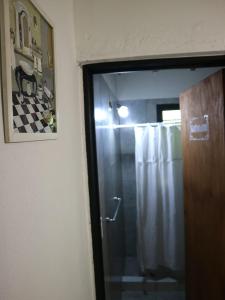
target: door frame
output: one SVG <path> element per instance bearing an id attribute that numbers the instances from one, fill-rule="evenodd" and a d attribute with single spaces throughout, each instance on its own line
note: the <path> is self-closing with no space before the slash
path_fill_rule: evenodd
<path id="1" fill-rule="evenodd" d="M 97 158 L 94 113 L 94 108 L 93 77 L 95 74 L 119 72 L 152 70 L 173 69 L 181 69 L 188 68 L 193 69 L 201 67 L 225 67 L 225 55 L 219 55 L 213 56 L 182 57 L 172 58 L 163 58 L 127 61 L 121 61 L 86 64 L 82 66 L 83 72 L 84 105 L 85 128 L 86 140 L 86 148 L 87 160 L 90 209 L 93 255 L 95 280 L 96 300 L 106 300 L 105 294 L 104 275 L 103 257 L 101 233 L 100 212 L 98 180 Z"/>

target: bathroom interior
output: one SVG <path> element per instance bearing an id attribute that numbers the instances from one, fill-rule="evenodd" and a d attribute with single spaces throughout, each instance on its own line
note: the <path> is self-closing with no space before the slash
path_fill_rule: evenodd
<path id="1" fill-rule="evenodd" d="M 106 300 L 132 300 L 136 299 L 163 300 L 184 300 L 186 295 L 185 284 L 185 243 L 182 140 L 181 114 L 179 104 L 179 97 L 181 93 L 220 69 L 221 68 L 200 68 L 196 69 L 182 69 L 123 72 L 94 75 L 94 105 L 99 194 L 102 236 L 103 257 Z"/>

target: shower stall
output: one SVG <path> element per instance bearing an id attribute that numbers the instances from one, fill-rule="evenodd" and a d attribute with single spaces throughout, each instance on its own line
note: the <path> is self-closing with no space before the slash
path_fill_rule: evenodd
<path id="1" fill-rule="evenodd" d="M 161 299 L 170 299 L 177 300 L 184 299 L 184 241 L 182 159 L 180 119 L 169 121 L 165 124 L 157 122 L 157 106 L 171 103 L 179 108 L 179 99 L 124 100 L 120 101 L 116 93 L 116 77 L 118 81 L 121 75 L 95 75 L 94 80 L 95 117 L 99 190 L 101 217 L 101 224 L 106 290 L 108 294 L 108 299 L 145 299 L 156 299 L 160 295 Z"/>
<path id="2" fill-rule="evenodd" d="M 98 74 L 93 74 L 93 113 L 92 120 L 95 130 L 94 146 L 96 157 L 96 173 L 91 174 L 98 185 L 98 196 L 97 207 L 99 214 L 101 237 L 101 246 L 95 254 L 102 258 L 103 262 L 104 290 L 106 300 L 186 300 L 186 270 L 184 204 L 182 131 L 179 98 L 180 93 L 218 70 L 218 68 L 201 68 L 199 69 L 189 69 L 150 71 Z M 95 229 L 92 223 L 93 234 L 95 237 Z"/>

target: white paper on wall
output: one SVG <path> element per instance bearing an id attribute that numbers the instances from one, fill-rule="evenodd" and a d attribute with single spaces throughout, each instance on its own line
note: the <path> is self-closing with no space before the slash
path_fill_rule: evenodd
<path id="1" fill-rule="evenodd" d="M 193 141 L 204 141 L 209 140 L 209 120 L 208 115 L 206 115 L 199 117 L 195 117 L 191 118 L 190 123 L 190 140 Z"/>

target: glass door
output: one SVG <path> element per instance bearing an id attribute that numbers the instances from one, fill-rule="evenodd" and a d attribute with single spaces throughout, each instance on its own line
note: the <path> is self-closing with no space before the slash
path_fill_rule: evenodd
<path id="1" fill-rule="evenodd" d="M 101 75 L 94 75 L 94 90 L 95 122 L 97 154 L 97 158 L 100 205 L 101 225 L 101 231 L 103 250 L 104 278 L 105 282 L 106 300 L 121 300 L 121 279 L 123 271 L 124 261 L 124 236 L 123 213 L 122 178 L 121 167 L 119 131 L 114 129 L 113 125 L 118 123 L 118 117 L 116 113 L 114 97 L 112 93 Z"/>

